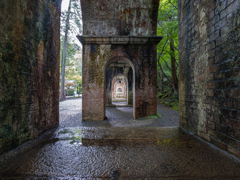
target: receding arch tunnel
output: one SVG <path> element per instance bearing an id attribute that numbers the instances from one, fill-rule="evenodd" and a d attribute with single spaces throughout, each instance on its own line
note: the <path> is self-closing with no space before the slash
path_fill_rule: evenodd
<path id="1" fill-rule="evenodd" d="M 106 67 L 105 80 L 105 106 L 133 106 L 134 98 L 134 83 L 135 85 L 134 78 L 134 74 L 133 65 L 127 61 L 126 62 L 126 58 L 119 58 L 114 61 L 110 61 Z"/>
<path id="2" fill-rule="evenodd" d="M 115 75 L 113 78 L 111 86 L 112 100 L 112 104 L 113 106 L 115 101 L 116 102 L 115 104 L 119 102 L 123 102 L 121 104 L 129 105 L 128 104 L 128 93 L 129 89 L 128 84 L 128 80 L 126 76 L 119 74 L 120 75 Z"/>

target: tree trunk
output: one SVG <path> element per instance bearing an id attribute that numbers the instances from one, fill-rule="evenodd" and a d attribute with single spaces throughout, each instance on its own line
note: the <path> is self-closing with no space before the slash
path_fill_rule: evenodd
<path id="1" fill-rule="evenodd" d="M 61 101 L 66 99 L 65 92 L 65 72 L 66 56 L 67 40 L 68 36 L 69 22 L 71 10 L 71 1 L 73 0 L 69 0 L 69 5 L 67 14 L 66 25 L 65 33 L 64 42 L 63 52 L 62 63 L 61 81 L 61 86 L 60 91 L 61 89 L 60 95 L 60 99 Z"/>
<path id="2" fill-rule="evenodd" d="M 172 81 L 176 91 L 175 93 L 178 93 L 178 81 L 177 75 L 176 64 L 175 51 L 174 44 L 174 40 L 172 39 L 170 39 L 170 47 L 171 63 L 171 69 Z"/>
<path id="3" fill-rule="evenodd" d="M 158 70 L 158 74 L 160 81 L 159 88 L 161 93 L 163 93 L 163 74 L 159 71 Z"/>
<path id="4" fill-rule="evenodd" d="M 163 78 L 164 76 L 162 72 L 161 74 L 161 78 L 160 76 L 161 80 L 161 93 L 163 93 L 164 89 L 163 82 Z"/>
<path id="5" fill-rule="evenodd" d="M 171 85 L 174 90 L 174 92 L 177 92 L 174 85 L 173 84 L 169 78 L 164 72 L 160 62 L 159 63 L 159 58 L 157 62 L 157 63 L 160 69 L 161 69 L 162 75 L 164 75 L 167 79 Z"/>

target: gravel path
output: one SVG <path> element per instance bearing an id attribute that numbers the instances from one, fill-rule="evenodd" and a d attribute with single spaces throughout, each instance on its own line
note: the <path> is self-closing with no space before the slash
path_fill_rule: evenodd
<path id="1" fill-rule="evenodd" d="M 97 122 L 91 121 L 82 121 L 82 98 L 77 98 L 75 99 L 67 99 L 66 101 L 60 102 L 60 126 L 65 127 L 97 127 L 101 126 L 108 127 L 148 127 L 146 126 L 156 127 L 179 126 L 179 113 L 161 104 L 158 104 L 157 112 L 162 116 L 162 118 L 154 119 L 155 118 L 149 119 L 134 120 L 133 115 L 133 107 L 107 107 L 106 112 L 107 120 Z"/>

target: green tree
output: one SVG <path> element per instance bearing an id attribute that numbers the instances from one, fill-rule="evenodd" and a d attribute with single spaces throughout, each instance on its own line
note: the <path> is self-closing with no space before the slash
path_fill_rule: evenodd
<path id="1" fill-rule="evenodd" d="M 61 38 L 62 42 L 61 51 L 62 56 L 61 57 L 61 75 L 60 96 L 60 100 L 65 100 L 65 77 L 69 76 L 69 74 L 73 74 L 72 69 L 70 68 L 66 68 L 71 66 L 71 64 L 74 68 L 76 66 L 72 64 L 74 60 L 74 56 L 79 49 L 80 48 L 75 46 L 77 45 L 73 45 L 73 37 L 69 35 L 74 34 L 73 36 L 76 36 L 76 34 L 81 34 L 82 30 L 81 29 L 81 19 L 82 19 L 81 15 L 80 2 L 76 0 L 69 0 L 69 3 L 68 10 L 64 12 L 62 12 L 61 21 L 64 26 L 61 26 Z"/>
<path id="2" fill-rule="evenodd" d="M 161 0 L 160 3 L 159 7 L 158 24 L 157 34 L 164 37 L 163 38 L 162 40 L 159 44 L 157 48 L 158 48 L 158 71 L 160 86 L 160 91 L 161 91 L 165 90 L 163 89 L 164 79 L 169 83 L 164 83 L 170 85 L 175 93 L 179 92 L 178 91 L 178 78 L 177 74 L 178 70 L 178 17 L 177 0 Z"/>
<path id="3" fill-rule="evenodd" d="M 61 82 L 60 91 L 61 89 L 60 94 L 60 100 L 65 100 L 65 70 L 66 58 L 67 42 L 68 36 L 69 24 L 71 9 L 71 0 L 69 0 L 69 4 L 68 8 L 67 15 L 65 23 L 66 24 L 65 29 L 65 33 L 63 45 L 62 61 L 61 74 Z"/>
<path id="4" fill-rule="evenodd" d="M 81 50 L 81 48 L 76 44 L 70 42 L 70 40 L 67 41 L 66 51 L 66 55 L 65 72 L 65 79 L 68 80 L 76 80 L 74 81 L 79 82 L 81 81 L 82 67 Z M 62 45 L 61 48 L 61 52 L 63 52 L 63 47 Z M 63 40 L 61 41 L 63 42 Z M 63 43 L 61 44 L 63 45 Z"/>
<path id="5" fill-rule="evenodd" d="M 177 0 L 164 0 L 160 1 L 158 18 L 158 22 L 157 35 L 164 37 L 157 47 L 158 53 L 157 59 L 158 67 L 158 77 L 159 97 L 161 97 L 161 102 L 169 106 L 173 106 L 176 111 L 178 108 L 178 15 Z"/>

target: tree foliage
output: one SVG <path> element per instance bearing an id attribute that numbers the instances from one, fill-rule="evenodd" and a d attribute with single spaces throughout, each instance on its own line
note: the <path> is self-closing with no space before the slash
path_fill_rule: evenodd
<path id="1" fill-rule="evenodd" d="M 81 47 L 76 44 L 70 42 L 70 40 L 67 41 L 67 46 L 66 50 L 67 50 L 66 54 L 66 58 L 65 71 L 66 71 L 65 76 L 66 80 L 74 80 L 77 82 L 82 82 L 82 64 L 81 51 Z M 62 55 L 63 47 L 63 46 L 61 46 L 61 53 Z M 63 44 L 62 42 L 61 44 Z"/>
<path id="2" fill-rule="evenodd" d="M 82 82 L 82 62 L 81 55 L 79 55 L 81 52 L 81 47 L 77 45 L 77 44 L 73 42 L 76 40 L 76 35 L 82 33 L 82 29 L 81 20 L 82 19 L 81 14 L 80 1 L 76 0 L 69 0 L 69 6 L 67 11 L 63 11 L 61 17 L 61 62 L 60 66 L 61 78 L 61 84 L 60 99 L 63 100 L 65 99 L 65 79 L 68 80 L 74 80 L 77 84 L 81 84 Z"/>
<path id="3" fill-rule="evenodd" d="M 75 39 L 77 34 L 82 34 L 82 18 L 80 2 L 79 0 L 71 0 L 71 7 L 69 12 L 67 11 L 63 11 L 61 14 L 61 36 L 65 36 L 66 27 L 65 23 L 66 24 L 68 13 L 69 15 L 69 20 L 70 18 L 68 29 L 69 33 L 68 34 L 68 38 L 69 38 L 71 42 Z"/>
<path id="4" fill-rule="evenodd" d="M 158 82 L 159 96 L 166 101 L 176 101 L 173 99 L 178 99 L 178 61 L 178 17 L 177 0 L 163 0 L 160 1 L 158 18 L 158 22 L 157 35 L 163 37 L 162 41 L 157 45 L 158 55 L 157 59 L 158 61 Z"/>

